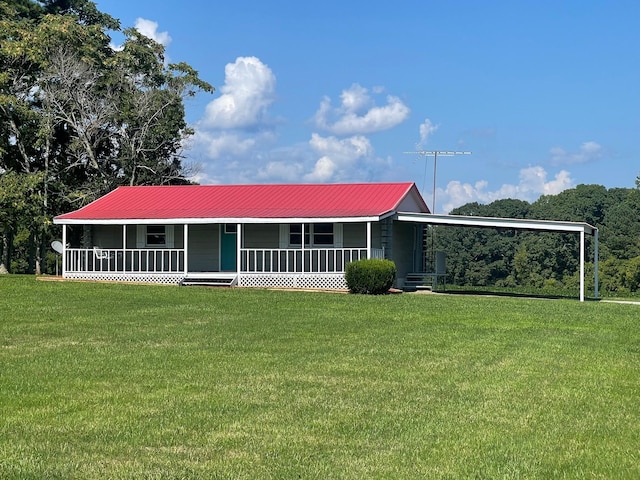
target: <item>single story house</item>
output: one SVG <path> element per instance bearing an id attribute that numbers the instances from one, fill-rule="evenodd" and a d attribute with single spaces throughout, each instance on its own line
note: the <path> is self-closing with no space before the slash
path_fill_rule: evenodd
<path id="1" fill-rule="evenodd" d="M 407 278 L 417 275 L 444 275 L 443 264 L 434 272 L 425 272 L 424 230 L 430 225 L 448 225 L 581 232 L 581 268 L 584 272 L 584 233 L 597 235 L 597 229 L 582 223 L 494 219 L 431 214 L 415 183 L 391 183 L 137 186 L 120 187 L 78 210 L 55 217 L 53 223 L 62 225 L 62 274 L 64 278 L 184 284 L 199 283 L 257 287 L 346 289 L 344 274 L 346 265 L 351 261 L 366 258 L 386 258 L 394 261 L 398 272 L 396 287 L 403 288 Z"/>
<path id="2" fill-rule="evenodd" d="M 395 261 L 401 279 L 421 264 L 422 226 L 395 220 L 397 212 L 430 213 L 414 183 L 361 183 L 354 184 L 217 185 L 145 186 L 120 187 L 79 210 L 55 217 L 54 223 L 63 225 L 63 278 L 101 279 L 175 283 L 203 282 L 245 286 L 300 288 L 345 288 L 344 272 L 347 262 L 364 258 L 389 258 Z"/>

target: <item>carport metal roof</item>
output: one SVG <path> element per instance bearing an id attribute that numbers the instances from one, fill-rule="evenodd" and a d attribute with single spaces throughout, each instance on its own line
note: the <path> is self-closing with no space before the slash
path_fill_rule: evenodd
<path id="1" fill-rule="evenodd" d="M 399 221 L 438 225 L 471 227 L 482 228 L 502 228 L 535 231 L 543 231 L 580 234 L 580 301 L 584 301 L 585 247 L 585 235 L 592 235 L 594 239 L 594 251 L 595 279 L 594 296 L 598 299 L 598 229 L 588 223 L 506 218 L 448 215 L 440 215 L 404 212 L 400 212 L 394 217 Z"/>

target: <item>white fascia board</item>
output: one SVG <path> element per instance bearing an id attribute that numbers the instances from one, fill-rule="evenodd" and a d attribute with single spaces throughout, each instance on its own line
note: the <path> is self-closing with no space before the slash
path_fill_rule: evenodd
<path id="1" fill-rule="evenodd" d="M 54 219 L 54 224 L 67 225 L 136 225 L 143 224 L 147 225 L 194 224 L 222 224 L 229 223 L 252 224 L 315 223 L 353 223 L 374 221 L 378 221 L 382 218 L 377 216 L 364 217 L 319 217 L 307 218 L 303 217 L 281 218 L 178 218 L 156 219 L 111 219 L 107 220 L 71 219 Z"/>
<path id="2" fill-rule="evenodd" d="M 386 213 L 379 216 L 381 217 L 375 219 L 376 221 L 379 220 L 383 220 L 387 218 L 392 217 L 396 215 L 396 212 L 394 211 L 390 211 Z"/>
<path id="3" fill-rule="evenodd" d="M 396 219 L 400 221 L 419 222 L 434 225 L 442 225 L 476 227 L 503 228 L 546 231 L 569 232 L 583 232 L 587 234 L 593 235 L 598 229 L 586 223 L 522 219 L 449 215 L 418 214 L 409 212 L 401 212 L 397 214 Z"/>

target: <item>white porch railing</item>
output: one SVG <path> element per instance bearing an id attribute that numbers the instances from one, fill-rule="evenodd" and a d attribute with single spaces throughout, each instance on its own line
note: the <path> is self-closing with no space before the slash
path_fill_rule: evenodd
<path id="1" fill-rule="evenodd" d="M 131 273 L 135 274 L 142 273 L 176 273 L 184 271 L 184 249 L 99 249 L 67 248 L 65 270 L 69 273 Z"/>
<path id="2" fill-rule="evenodd" d="M 346 266 L 349 262 L 367 258 L 367 248 L 329 248 L 299 249 L 249 249 L 243 248 L 240 252 L 241 263 L 240 268 L 240 273 L 344 273 Z M 372 249 L 371 258 L 384 258 L 384 249 Z"/>
<path id="3" fill-rule="evenodd" d="M 129 274 L 170 273 L 181 273 L 185 271 L 185 251 L 181 249 L 105 249 L 67 248 L 65 252 L 65 269 L 66 273 Z M 344 273 L 347 264 L 352 261 L 367 258 L 367 248 L 277 249 L 249 249 L 243 248 L 240 252 L 240 273 Z M 371 258 L 384 258 L 384 249 L 371 249 Z"/>

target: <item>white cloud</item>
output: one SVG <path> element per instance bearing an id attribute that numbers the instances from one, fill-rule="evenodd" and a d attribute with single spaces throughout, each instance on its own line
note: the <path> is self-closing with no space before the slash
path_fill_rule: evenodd
<path id="1" fill-rule="evenodd" d="M 201 158 L 200 162 L 207 171 L 214 172 L 203 176 L 203 180 L 215 178 L 215 182 L 242 183 L 253 181 L 260 177 L 260 165 L 268 161 L 262 151 L 269 152 L 276 140 L 276 134 L 273 128 L 274 122 L 270 120 L 268 110 L 274 99 L 276 79 L 270 68 L 255 57 L 238 57 L 235 61 L 225 66 L 225 83 L 219 90 L 223 94 L 207 105 L 203 118 L 195 124 L 195 135 L 189 141 L 189 147 L 194 155 Z M 278 169 L 271 168 L 266 170 L 267 174 Z"/>
<path id="2" fill-rule="evenodd" d="M 390 95 L 386 97 L 386 105 L 378 106 L 370 95 L 368 90 L 358 84 L 354 84 L 348 89 L 344 90 L 341 94 L 341 106 L 333 108 L 330 97 L 324 97 L 318 110 L 313 117 L 315 124 L 318 128 L 336 135 L 342 136 L 371 133 L 390 129 L 403 122 L 408 117 L 410 110 L 398 97 Z M 380 93 L 380 88 L 376 87 L 373 93 Z"/>
<path id="3" fill-rule="evenodd" d="M 367 158 L 373 158 L 374 150 L 368 138 L 361 136 L 355 136 L 344 139 L 339 139 L 333 136 L 323 137 L 313 132 L 309 145 L 320 157 L 315 163 L 312 170 L 304 176 L 304 180 L 310 182 L 319 182 L 336 181 L 351 178 L 358 177 L 360 167 L 356 164 L 361 160 Z"/>
<path id="4" fill-rule="evenodd" d="M 439 127 L 438 125 L 434 125 L 428 117 L 419 127 L 420 139 L 420 143 L 423 144 L 427 142 L 429 138 Z"/>
<path id="5" fill-rule="evenodd" d="M 135 24 L 135 29 L 141 34 L 149 38 L 166 47 L 170 44 L 172 40 L 168 32 L 158 32 L 158 23 L 151 20 L 146 19 L 142 18 L 137 18 Z"/>
<path id="6" fill-rule="evenodd" d="M 202 123 L 205 127 L 221 129 L 248 129 L 255 128 L 267 122 L 267 110 L 274 100 L 276 78 L 270 68 L 255 57 L 238 57 L 234 63 L 230 63 L 225 66 L 225 83 L 220 89 L 222 95 L 208 104 Z"/>
<path id="7" fill-rule="evenodd" d="M 499 199 L 510 198 L 533 202 L 542 195 L 554 195 L 574 186 L 574 182 L 571 178 L 569 172 L 564 170 L 557 173 L 552 180 L 548 180 L 548 173 L 540 166 L 534 166 L 520 170 L 519 181 L 517 185 L 503 184 L 498 190 L 490 191 L 488 182 L 484 180 L 479 181 L 474 184 L 450 181 L 445 189 L 437 189 L 436 195 L 436 207 L 437 213 L 447 213 L 456 208 L 470 202 L 489 203 Z"/>
<path id="8" fill-rule="evenodd" d="M 225 155 L 231 155 L 236 156 L 245 155 L 255 147 L 258 141 L 258 136 L 245 137 L 236 133 L 230 132 L 217 132 L 213 133 L 202 130 L 196 130 L 192 142 L 196 145 L 200 145 L 205 151 L 208 157 L 212 159 L 217 159 Z"/>
<path id="9" fill-rule="evenodd" d="M 551 158 L 551 162 L 554 166 L 586 163 L 592 161 L 599 160 L 604 154 L 602 146 L 595 142 L 590 141 L 582 144 L 577 152 L 569 152 L 561 147 L 555 147 L 550 150 Z"/>
<path id="10" fill-rule="evenodd" d="M 301 163 L 294 161 L 269 161 L 264 167 L 259 169 L 257 177 L 259 180 L 266 181 L 290 182 L 291 183 L 299 182 L 304 174 L 304 167 Z"/>
<path id="11" fill-rule="evenodd" d="M 328 156 L 324 156 L 317 160 L 317 161 L 312 172 L 304 176 L 304 180 L 310 182 L 327 182 L 331 180 L 334 176 L 338 167 L 334 161 Z"/>
<path id="12" fill-rule="evenodd" d="M 358 158 L 370 154 L 373 150 L 368 138 L 363 136 L 355 136 L 344 139 L 339 139 L 335 137 L 323 137 L 314 132 L 309 143 L 315 151 L 344 158 Z"/>

